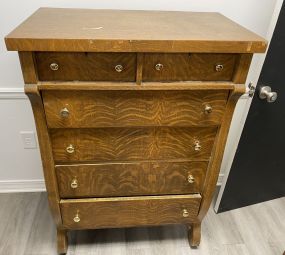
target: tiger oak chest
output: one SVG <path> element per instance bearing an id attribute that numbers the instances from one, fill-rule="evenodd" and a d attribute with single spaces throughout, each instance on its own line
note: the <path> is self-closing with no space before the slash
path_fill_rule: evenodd
<path id="1" fill-rule="evenodd" d="M 41 8 L 5 38 L 8 50 L 18 51 L 25 83 L 25 91 L 29 98 L 34 112 L 50 209 L 57 227 L 58 253 L 67 253 L 67 230 L 184 224 L 189 228 L 189 242 L 192 247 L 200 244 L 201 223 L 210 205 L 217 179 L 233 112 L 238 98 L 246 90 L 244 85 L 253 53 L 266 51 L 266 41 L 217 13 L 95 10 Z"/>

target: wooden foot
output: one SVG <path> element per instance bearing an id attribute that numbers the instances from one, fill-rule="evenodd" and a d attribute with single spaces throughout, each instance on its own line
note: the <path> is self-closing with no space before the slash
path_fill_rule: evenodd
<path id="1" fill-rule="evenodd" d="M 63 229 L 57 229 L 57 249 L 59 254 L 66 254 L 68 246 L 68 244 L 67 231 Z"/>
<path id="2" fill-rule="evenodd" d="M 201 238 L 201 223 L 193 223 L 189 229 L 188 232 L 188 237 L 189 243 L 192 249 L 193 248 L 197 248 L 199 246 Z"/>

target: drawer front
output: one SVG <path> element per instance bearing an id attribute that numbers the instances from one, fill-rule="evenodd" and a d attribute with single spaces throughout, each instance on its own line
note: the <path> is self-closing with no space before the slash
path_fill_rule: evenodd
<path id="1" fill-rule="evenodd" d="M 73 127 L 71 128 L 100 127 L 157 126 L 191 126 L 198 125 L 202 126 L 219 125 L 221 121 L 225 108 L 228 95 L 228 91 L 213 91 L 208 91 L 79 91 L 43 91 L 43 98 L 47 121 L 49 127 L 54 128 Z"/>
<path id="2" fill-rule="evenodd" d="M 63 226 L 69 229 L 81 229 L 85 228 L 89 229 L 96 228 L 106 228 L 127 227 L 138 226 L 176 224 L 186 224 L 192 222 L 196 219 L 198 212 L 201 198 L 199 194 L 195 195 L 159 196 L 131 197 L 109 198 L 61 200 L 60 204 L 63 222 Z"/>
<path id="3" fill-rule="evenodd" d="M 237 54 L 186 54 L 171 54 L 164 53 L 160 54 L 144 54 L 143 77 L 143 81 L 215 81 L 228 81 L 232 80 Z"/>
<path id="4" fill-rule="evenodd" d="M 56 170 L 60 195 L 63 198 L 94 197 L 125 196 L 151 195 L 174 194 L 181 194 L 200 193 L 201 191 L 207 168 L 209 162 L 148 162 L 126 163 L 122 163 L 74 165 L 62 165 L 56 166 Z"/>
<path id="5" fill-rule="evenodd" d="M 183 159 L 209 160 L 210 155 L 218 127 L 198 128 L 156 127 L 158 128 L 108 128 L 86 129 L 50 129 L 53 152 L 55 161 L 81 161 L 130 160 Z"/>
<path id="6" fill-rule="evenodd" d="M 44 81 L 135 81 L 136 71 L 136 54 L 132 53 L 75 53 L 53 52 L 37 52 L 35 55 L 39 80 Z"/>

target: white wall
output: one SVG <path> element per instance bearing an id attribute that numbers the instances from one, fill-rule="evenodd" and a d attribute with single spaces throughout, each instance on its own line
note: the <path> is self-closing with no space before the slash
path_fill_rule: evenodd
<path id="1" fill-rule="evenodd" d="M 267 1 L 253 0 L 203 0 L 199 1 L 195 0 L 157 0 L 153 1 L 141 0 L 75 0 L 28 0 L 22 1 L 16 0 L 0 1 L 0 108 L 0 190 L 6 189 L 17 190 L 29 188 L 29 183 L 34 185 L 35 190 L 42 187 L 42 172 L 38 149 L 24 149 L 19 134 L 20 131 L 31 131 L 35 130 L 32 114 L 28 100 L 22 95 L 23 89 L 23 80 L 21 74 L 17 53 L 13 52 L 7 52 L 5 46 L 3 37 L 33 12 L 40 7 L 59 7 L 82 8 L 117 9 L 171 10 L 192 11 L 204 11 L 219 12 L 232 19 L 240 24 L 262 36 L 266 35 L 276 0 Z M 244 111 L 239 107 L 236 114 L 240 114 Z M 257 56 L 255 61 L 259 61 Z"/>

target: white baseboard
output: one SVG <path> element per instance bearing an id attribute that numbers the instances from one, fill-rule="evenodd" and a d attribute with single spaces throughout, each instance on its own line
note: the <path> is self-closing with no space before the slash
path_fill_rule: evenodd
<path id="1" fill-rule="evenodd" d="M 45 184 L 43 179 L 39 179 L 37 180 L 8 180 L 0 181 L 0 193 L 6 193 L 25 192 L 39 192 L 46 191 L 46 189 Z"/>
<path id="2" fill-rule="evenodd" d="M 43 179 L 39 179 L 37 180 L 10 180 L 0 181 L 0 193 L 7 193 L 26 192 L 39 192 L 46 191 L 46 189 L 45 184 Z M 219 177 L 217 184 L 217 186 L 220 186 L 222 182 L 222 177 L 223 179 L 224 174 L 220 174 Z"/>
<path id="3" fill-rule="evenodd" d="M 8 88 L 1 88 L 0 86 L 0 99 L 28 99 L 24 92 L 24 88 L 22 87 L 16 88 L 18 87 Z"/>

